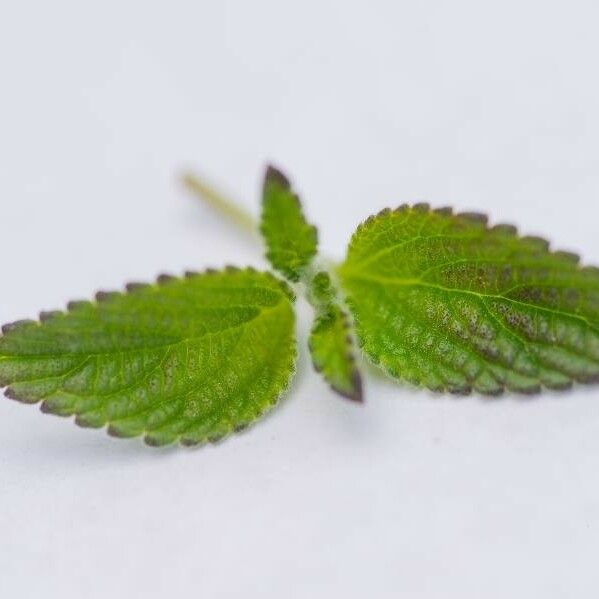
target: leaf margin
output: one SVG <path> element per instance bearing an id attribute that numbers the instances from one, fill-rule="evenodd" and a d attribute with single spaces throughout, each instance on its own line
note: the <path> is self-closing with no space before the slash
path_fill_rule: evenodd
<path id="1" fill-rule="evenodd" d="M 370 215 L 359 224 L 351 235 L 344 261 L 336 266 L 335 271 L 350 311 L 355 319 L 355 310 L 351 296 L 347 291 L 342 281 L 342 273 L 349 255 L 350 250 L 356 238 L 367 230 L 380 219 L 394 213 L 409 210 L 425 214 L 431 213 L 463 220 L 471 224 L 483 227 L 486 232 L 500 232 L 527 244 L 535 250 L 560 259 L 574 267 L 576 271 L 599 277 L 599 266 L 583 264 L 579 253 L 568 250 L 552 249 L 552 245 L 548 239 L 540 235 L 521 234 L 518 227 L 512 224 L 499 221 L 491 226 L 489 217 L 485 213 L 474 211 L 455 211 L 452 207 L 446 206 L 434 208 L 427 202 L 418 202 L 413 204 L 403 203 L 395 208 L 386 207 L 374 214 Z M 526 389 L 509 388 L 505 385 L 497 392 L 486 393 L 471 387 L 462 390 L 442 389 L 430 389 L 426 384 L 409 381 L 383 360 L 377 359 L 364 349 L 365 341 L 359 330 L 355 329 L 357 342 L 361 352 L 373 366 L 377 367 L 396 382 L 408 383 L 411 387 L 428 389 L 433 392 L 467 395 L 475 392 L 483 396 L 501 396 L 507 392 L 524 395 L 537 395 L 544 389 L 559 391 L 570 389 L 574 384 L 588 384 L 599 383 L 599 372 L 595 375 L 577 378 L 573 377 L 568 382 L 549 385 L 541 381 L 534 388 Z M 588 322 L 587 317 L 564 313 L 569 316 L 580 318 Z M 532 307 L 543 309 L 543 307 L 528 304 Z M 599 323 L 595 328 L 599 329 Z"/>
<path id="2" fill-rule="evenodd" d="M 227 265 L 220 269 L 208 267 L 201 271 L 187 270 L 180 276 L 168 274 L 159 274 L 153 282 L 131 282 L 124 285 L 123 289 L 115 291 L 100 290 L 93 295 L 93 300 L 70 300 L 64 310 L 43 310 L 39 312 L 38 319 L 22 319 L 6 323 L 0 327 L 0 338 L 18 333 L 25 327 L 41 326 L 54 318 L 66 316 L 75 311 L 104 303 L 153 288 L 157 289 L 173 282 L 179 282 L 197 277 L 216 275 L 223 273 L 236 273 L 259 274 L 268 277 L 280 290 L 290 303 L 292 318 L 292 336 L 290 346 L 290 360 L 280 378 L 279 392 L 269 403 L 253 413 L 251 421 L 230 427 L 225 434 L 206 437 L 200 440 L 189 440 L 179 434 L 174 440 L 164 443 L 152 435 L 151 431 L 144 431 L 138 434 L 124 434 L 108 420 L 98 424 L 87 421 L 82 415 L 72 414 L 63 414 L 53 408 L 47 398 L 31 399 L 15 390 L 15 383 L 0 377 L 0 390 L 4 389 L 4 396 L 8 399 L 28 405 L 38 405 L 42 413 L 70 419 L 80 428 L 104 429 L 109 436 L 117 438 L 140 438 L 145 445 L 156 448 L 177 445 L 184 447 L 193 447 L 219 443 L 233 434 L 241 432 L 251 427 L 275 408 L 288 392 L 297 371 L 298 349 L 296 334 L 296 314 L 292 306 L 296 299 L 296 294 L 287 282 L 270 271 L 260 270 L 252 266 L 242 267 Z M 0 361 L 8 357 L 0 355 Z"/>

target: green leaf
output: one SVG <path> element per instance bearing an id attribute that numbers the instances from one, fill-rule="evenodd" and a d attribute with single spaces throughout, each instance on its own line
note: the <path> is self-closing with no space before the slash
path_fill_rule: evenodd
<path id="1" fill-rule="evenodd" d="M 363 401 L 361 377 L 355 363 L 354 346 L 350 331 L 350 324 L 348 315 L 336 304 L 329 304 L 316 319 L 309 338 L 309 347 L 315 369 L 322 374 L 324 378 L 336 392 L 352 400 L 359 402 Z"/>
<path id="2" fill-rule="evenodd" d="M 535 237 L 519 237 L 514 227 L 503 225 L 488 227 L 485 216 L 474 214 L 453 215 L 449 209 L 431 210 L 427 205 L 403 206 L 394 211 L 386 210 L 359 226 L 349 245 L 346 260 L 338 269 L 355 322 L 359 342 L 366 354 L 393 376 L 437 390 L 466 393 L 473 389 L 481 393 L 498 394 L 506 388 L 517 392 L 536 392 L 542 386 L 559 389 L 567 387 L 574 381 L 589 382 L 599 378 L 599 268 L 580 267 L 578 256 L 565 252 L 550 252 L 546 241 Z"/>
<path id="3" fill-rule="evenodd" d="M 356 365 L 354 340 L 351 331 L 351 325 L 349 317 L 339 304 L 336 291 L 329 274 L 324 271 L 317 271 L 311 279 L 307 287 L 307 298 L 315 310 L 315 320 L 308 342 L 313 364 L 316 371 L 322 374 L 333 390 L 345 397 L 359 402 L 363 401 L 361 376 Z"/>
<path id="4" fill-rule="evenodd" d="M 267 251 L 266 255 L 273 267 L 284 275 L 289 280 L 295 282 L 299 281 L 303 271 L 310 263 L 317 252 L 317 230 L 305 220 L 299 199 L 293 191 L 287 178 L 279 171 L 272 167 L 268 167 L 264 181 L 262 203 L 262 216 L 260 229 L 266 243 Z"/>
<path id="5" fill-rule="evenodd" d="M 127 287 L 127 293 L 99 293 L 95 302 L 75 302 L 68 305 L 68 312 L 42 313 L 40 322 L 26 321 L 4 326 L 0 342 L 0 386 L 8 386 L 7 396 L 28 403 L 42 402 L 43 411 L 65 416 L 76 415 L 76 422 L 82 426 L 99 427 L 109 424 L 108 432 L 116 436 L 129 437 L 145 434 L 145 441 L 152 445 L 164 445 L 178 440 L 184 445 L 216 440 L 253 422 L 276 403 L 292 376 L 296 352 L 292 295 L 286 284 L 267 273 L 229 268 L 224 271 L 208 271 L 204 274 L 188 273 L 185 278 L 160 277 L 155 285 L 134 284 Z"/>

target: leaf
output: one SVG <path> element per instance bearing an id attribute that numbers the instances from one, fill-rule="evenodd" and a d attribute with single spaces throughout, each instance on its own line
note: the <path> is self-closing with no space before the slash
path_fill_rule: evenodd
<path id="1" fill-rule="evenodd" d="M 334 304 L 330 304 L 316 319 L 309 338 L 309 347 L 315 369 L 320 372 L 333 389 L 343 396 L 358 402 L 363 402 L 361 377 L 355 363 L 354 346 L 350 331 L 350 324 L 348 315 L 338 306 Z"/>
<path id="2" fill-rule="evenodd" d="M 263 187 L 261 231 L 267 246 L 267 257 L 273 267 L 284 275 L 289 280 L 295 282 L 299 281 L 303 270 L 309 265 L 317 252 L 317 230 L 305 220 L 299 199 L 294 193 L 287 178 L 279 171 L 272 167 L 268 167 Z"/>
<path id="3" fill-rule="evenodd" d="M 307 298 L 316 311 L 315 321 L 308 342 L 314 368 L 330 384 L 331 388 L 343 396 L 358 402 L 363 402 L 361 377 L 356 365 L 354 340 L 351 331 L 351 323 L 348 315 L 339 305 L 336 292 L 329 274 L 324 271 L 319 271 L 311 278 L 307 290 Z"/>
<path id="4" fill-rule="evenodd" d="M 185 278 L 160 277 L 155 285 L 134 284 L 127 287 L 127 293 L 99 293 L 95 302 L 76 302 L 69 304 L 67 313 L 55 312 L 42 314 L 40 323 L 27 321 L 5 326 L 0 341 L 0 386 L 10 385 L 6 396 L 28 403 L 42 402 L 43 411 L 65 416 L 76 415 L 76 422 L 82 426 L 99 427 L 109 424 L 108 432 L 116 436 L 129 437 L 144 434 L 149 445 L 164 445 L 178 440 L 183 444 L 196 444 L 219 439 L 233 431 L 249 425 L 275 404 L 292 376 L 296 351 L 292 295 L 286 284 L 267 273 L 229 268 L 224 271 L 208 271 L 204 274 L 188 273 Z"/>
<path id="5" fill-rule="evenodd" d="M 354 319 L 360 345 L 368 356 L 393 376 L 437 390 L 467 393 L 472 389 L 485 394 L 497 394 L 506 389 L 528 393 L 538 391 L 541 386 L 558 389 L 567 388 L 573 381 L 590 382 L 599 378 L 599 269 L 579 266 L 577 256 L 566 252 L 550 252 L 547 242 L 535 237 L 519 237 L 515 228 L 507 225 L 488 227 L 485 216 L 474 214 L 453 215 L 449 209 L 430 210 L 427 204 L 382 211 L 359 226 L 350 243 L 345 261 L 338 270 Z"/>

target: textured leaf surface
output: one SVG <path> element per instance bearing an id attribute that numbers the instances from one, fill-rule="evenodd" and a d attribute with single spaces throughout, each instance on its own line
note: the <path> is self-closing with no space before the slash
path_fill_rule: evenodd
<path id="1" fill-rule="evenodd" d="M 362 401 L 362 387 L 360 374 L 356 368 L 353 341 L 350 332 L 350 325 L 348 316 L 338 305 L 330 304 L 316 319 L 309 338 L 309 347 L 315 369 L 319 372 L 335 391 L 346 397 L 355 401 Z"/>
<path id="2" fill-rule="evenodd" d="M 267 257 L 273 267 L 290 280 L 295 282 L 299 280 L 303 271 L 310 263 L 317 252 L 317 233 L 316 228 L 308 223 L 304 217 L 299 199 L 292 190 L 289 182 L 284 175 L 272 167 L 268 167 L 263 188 L 261 230 L 267 249 Z"/>
<path id="3" fill-rule="evenodd" d="M 366 354 L 393 376 L 434 389 L 465 393 L 473 389 L 482 393 L 497 394 L 505 388 L 521 392 L 535 392 L 542 386 L 564 388 L 574 381 L 589 382 L 599 377 L 599 269 L 579 266 L 577 256 L 564 252 L 550 252 L 546 241 L 533 237 L 519 237 L 513 227 L 506 225 L 488 227 L 485 217 L 475 214 L 452 215 L 450 209 L 432 210 L 425 204 L 384 211 L 360 225 L 349 245 L 346 260 L 338 270 L 355 320 L 359 342 Z"/>
<path id="4" fill-rule="evenodd" d="M 73 302 L 66 313 L 57 312 L 41 314 L 41 322 L 26 321 L 3 327 L 4 335 L 0 337 L 0 386 L 10 385 L 6 392 L 9 397 L 30 403 L 41 402 L 44 411 L 66 416 L 76 415 L 76 421 L 83 426 L 98 427 L 108 424 L 110 434 L 127 437 L 144 434 L 148 444 L 161 445 L 179 440 L 184 444 L 195 444 L 220 438 L 253 422 L 276 402 L 292 375 L 296 350 L 292 296 L 286 285 L 269 274 L 248 270 L 229 269 L 201 274 L 190 273 L 184 278 L 160 277 L 156 285 L 129 285 L 126 293 L 99 293 L 95 302 Z"/>
<path id="5" fill-rule="evenodd" d="M 356 401 L 362 401 L 362 385 L 360 373 L 356 365 L 354 340 L 351 331 L 351 323 L 348 315 L 339 305 L 335 288 L 328 273 L 324 271 L 319 271 L 310 279 L 307 296 L 315 311 L 315 320 L 310 335 L 308 344 L 315 370 L 319 372 L 334 390 L 343 396 Z"/>

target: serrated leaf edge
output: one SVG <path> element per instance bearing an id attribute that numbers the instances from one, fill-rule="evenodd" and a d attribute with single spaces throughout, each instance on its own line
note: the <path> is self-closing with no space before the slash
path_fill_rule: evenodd
<path id="1" fill-rule="evenodd" d="M 376 223 L 376 221 L 393 213 L 400 213 L 412 211 L 422 213 L 438 214 L 444 216 L 451 216 L 455 218 L 482 225 L 487 232 L 501 232 L 512 237 L 518 237 L 524 241 L 537 244 L 541 250 L 568 260 L 573 264 L 579 265 L 579 270 L 599 273 L 599 267 L 588 265 L 580 265 L 581 257 L 578 253 L 567 250 L 551 250 L 551 242 L 543 237 L 535 235 L 521 235 L 518 228 L 512 224 L 500 222 L 492 225 L 489 224 L 489 218 L 487 214 L 476 212 L 455 212 L 453 208 L 447 206 L 434 208 L 428 203 L 421 203 L 411 204 L 404 203 L 393 209 L 387 207 L 368 217 L 359 224 L 351 237 L 348 248 L 352 246 L 354 239 L 358 234 L 366 231 Z"/>
<path id="2" fill-rule="evenodd" d="M 305 216 L 302 203 L 298 195 L 294 190 L 290 181 L 284 173 L 272 164 L 268 164 L 266 170 L 264 178 L 264 186 L 270 182 L 275 182 L 282 186 L 293 198 L 305 223 L 314 236 L 315 248 L 307 262 L 298 269 L 297 273 L 290 269 L 285 269 L 274 267 L 273 262 L 273 253 L 265 242 L 266 248 L 265 256 L 271 266 L 288 280 L 293 283 L 297 283 L 303 280 L 306 272 L 309 272 L 311 266 L 318 253 L 319 234 L 316 226 L 309 223 Z M 266 242 L 267 236 L 266 224 L 262 222 L 259 228 L 262 237 Z"/>
<path id="3" fill-rule="evenodd" d="M 176 444 L 185 447 L 197 447 L 209 444 L 217 444 L 234 433 L 240 433 L 251 427 L 255 422 L 274 408 L 289 389 L 297 368 L 297 340 L 291 343 L 291 358 L 279 381 L 280 392 L 269 404 L 253 413 L 250 421 L 241 424 L 231 425 L 227 431 L 217 437 L 208 435 L 201 439 L 186 439 L 183 434 L 170 441 L 163 443 L 153 437 L 151 433 L 128 435 L 120 433 L 109 420 L 97 425 L 88 423 L 79 415 L 64 415 L 52 410 L 44 398 L 33 400 L 19 394 L 9 384 L 4 390 L 4 397 L 22 403 L 31 405 L 40 404 L 40 412 L 64 418 L 73 418 L 73 422 L 79 427 L 98 429 L 105 428 L 107 435 L 117 438 L 141 438 L 146 445 L 152 447 L 161 447 Z M 266 276 L 276 283 L 291 302 L 295 302 L 296 296 L 286 281 L 276 276 L 272 272 L 259 270 L 251 266 L 241 268 L 233 265 L 226 265 L 223 269 L 207 268 L 202 271 L 187 271 L 180 277 L 168 274 L 159 274 L 154 283 L 133 282 L 125 284 L 123 291 L 98 291 L 95 295 L 95 300 L 79 300 L 67 302 L 66 311 L 59 310 L 43 311 L 39 312 L 39 320 L 25 319 L 7 323 L 0 327 L 1 336 L 6 336 L 30 326 L 39 326 L 51 319 L 91 305 L 107 302 L 117 297 L 167 285 L 171 283 L 206 275 L 216 275 L 223 272 L 261 274 Z"/>
<path id="4" fill-rule="evenodd" d="M 323 377 L 325 381 L 332 390 L 345 398 L 358 403 L 364 403 L 363 384 L 362 377 L 357 365 L 357 357 L 356 353 L 357 345 L 352 334 L 352 327 L 351 318 L 348 312 L 344 309 L 339 307 L 343 318 L 343 325 L 346 332 L 346 356 L 349 362 L 351 370 L 351 380 L 353 391 L 349 392 L 345 391 L 337 386 L 331 381 L 325 377 Z M 318 373 L 322 373 L 322 369 L 314 360 L 313 355 L 312 334 L 310 334 L 308 340 L 308 345 L 314 370 Z M 317 325 L 319 316 L 315 320 L 313 328 Z"/>
<path id="5" fill-rule="evenodd" d="M 537 244 L 541 250 L 570 261 L 572 265 L 576 266 L 578 271 L 592 273 L 599 275 L 599 267 L 581 264 L 581 256 L 577 253 L 566 250 L 552 250 L 550 241 L 543 237 L 535 235 L 520 235 L 518 227 L 512 224 L 506 223 L 489 224 L 489 218 L 485 213 L 471 212 L 456 212 L 450 207 L 432 208 L 429 203 L 422 202 L 410 205 L 406 203 L 400 205 L 394 209 L 387 207 L 368 217 L 358 225 L 352 236 L 348 245 L 349 250 L 358 234 L 366 232 L 381 218 L 385 217 L 392 213 L 401 213 L 411 211 L 438 214 L 481 224 L 486 232 L 500 231 L 511 237 L 518 237 L 522 240 Z M 431 389 L 421 384 L 415 384 L 398 375 L 392 366 L 386 363 L 385 359 L 376 359 L 364 349 L 365 341 L 356 331 L 357 344 L 362 354 L 370 363 L 379 368 L 388 376 L 395 381 L 400 380 L 414 388 L 427 389 L 434 393 L 448 393 L 460 396 L 468 396 L 474 392 L 472 386 L 456 389 L 447 386 L 442 389 Z M 582 378 L 574 378 L 562 385 L 549 386 L 540 382 L 535 386 L 526 389 L 512 388 L 500 382 L 500 387 L 496 393 L 485 393 L 477 391 L 480 395 L 488 397 L 498 397 L 508 392 L 526 396 L 538 395 L 543 389 L 558 391 L 570 389 L 576 384 L 586 385 L 595 383 L 599 383 L 599 375 Z M 353 314 L 351 298 L 345 298 L 349 311 Z"/>

